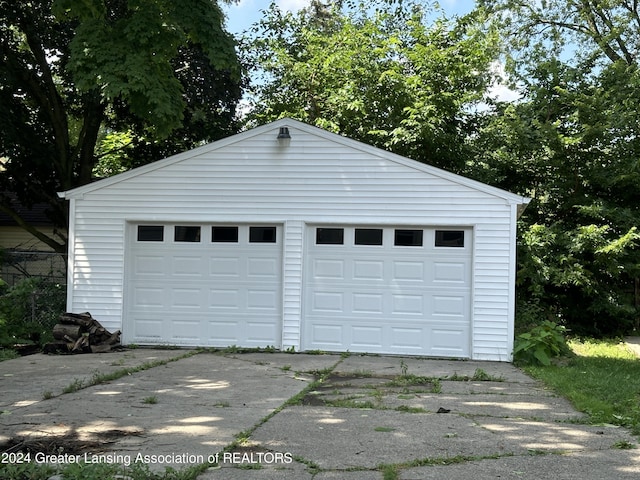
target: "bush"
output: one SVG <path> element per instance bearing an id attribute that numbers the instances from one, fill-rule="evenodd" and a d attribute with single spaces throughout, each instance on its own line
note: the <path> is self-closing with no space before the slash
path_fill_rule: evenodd
<path id="1" fill-rule="evenodd" d="M 514 357 L 514 362 L 518 364 L 531 365 L 550 365 L 551 359 L 571 352 L 565 338 L 565 327 L 550 321 L 546 320 L 539 325 L 533 328 L 528 332 L 518 335 L 515 340 Z"/>
<path id="2" fill-rule="evenodd" d="M 51 332 L 59 317 L 64 312 L 66 296 L 64 287 L 56 283 L 40 279 L 28 278 L 11 287 L 0 285 L 0 347 L 11 347 L 17 344 L 24 343 L 41 344 L 51 340 Z"/>

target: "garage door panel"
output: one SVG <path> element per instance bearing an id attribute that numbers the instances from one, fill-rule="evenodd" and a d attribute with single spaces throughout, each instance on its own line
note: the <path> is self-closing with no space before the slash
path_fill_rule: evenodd
<path id="1" fill-rule="evenodd" d="M 435 261 L 433 265 L 433 279 L 434 283 L 452 283 L 464 285 L 468 282 L 470 266 L 470 262 L 445 262 Z"/>
<path id="2" fill-rule="evenodd" d="M 209 334 L 207 337 L 207 343 L 212 346 L 221 346 L 240 345 L 240 340 L 238 336 L 240 326 L 237 321 L 229 321 L 218 320 L 214 321 L 209 321 L 207 330 Z"/>
<path id="3" fill-rule="evenodd" d="M 345 261 L 343 260 L 317 258 L 312 263 L 312 277 L 319 280 L 324 279 L 329 279 L 333 280 L 337 279 L 342 280 L 345 278 Z"/>
<path id="4" fill-rule="evenodd" d="M 279 295 L 274 290 L 247 290 L 247 308 L 251 310 L 257 310 L 277 312 L 280 301 Z"/>
<path id="5" fill-rule="evenodd" d="M 425 261 L 393 261 L 393 274 L 392 281 L 398 281 L 425 282 Z"/>
<path id="6" fill-rule="evenodd" d="M 351 311 L 355 314 L 361 313 L 362 314 L 384 314 L 384 295 L 381 293 L 366 292 L 360 293 L 354 292 L 352 297 L 353 301 L 353 307 Z"/>
<path id="7" fill-rule="evenodd" d="M 383 326 L 376 327 L 371 325 L 362 325 L 354 324 L 351 328 L 351 340 L 350 344 L 357 348 L 370 348 L 378 351 L 383 345 Z"/>
<path id="8" fill-rule="evenodd" d="M 432 309 L 432 314 L 435 316 L 448 316 L 461 318 L 465 318 L 468 308 L 467 301 L 467 297 L 462 295 L 458 296 L 442 296 L 436 295 L 433 296 Z"/>
<path id="9" fill-rule="evenodd" d="M 146 287 L 136 287 L 133 291 L 133 300 L 134 298 L 133 306 L 134 308 L 149 309 L 164 309 L 166 306 L 166 302 L 167 298 L 165 288 L 161 287 L 152 287 L 148 286 Z"/>
<path id="10" fill-rule="evenodd" d="M 424 328 L 418 328 L 396 327 L 391 326 L 390 329 L 391 332 L 389 346 L 395 350 L 412 350 L 418 352 L 424 348 L 425 335 L 424 334 Z"/>
<path id="11" fill-rule="evenodd" d="M 345 307 L 344 296 L 346 295 L 342 292 L 332 292 L 314 291 L 311 301 L 312 304 L 311 309 L 312 312 L 329 312 L 340 313 L 344 311 Z"/>
<path id="12" fill-rule="evenodd" d="M 423 295 L 396 294 L 392 294 L 392 314 L 401 315 L 412 315 L 423 316 L 425 310 L 423 305 L 425 304 Z"/>
<path id="13" fill-rule="evenodd" d="M 272 345 L 273 339 L 277 336 L 278 332 L 273 323 L 269 322 L 263 322 L 256 320 L 247 322 L 248 327 L 246 339 L 246 343 L 243 339 L 243 343 L 255 345 Z"/>
<path id="14" fill-rule="evenodd" d="M 314 345 L 317 346 L 323 346 L 325 345 L 335 347 L 342 347 L 347 341 L 344 334 L 344 329 L 342 325 L 331 323 L 324 323 L 320 320 L 315 322 L 309 323 L 309 343 L 312 349 Z"/>
<path id="15" fill-rule="evenodd" d="M 174 236 L 173 225 L 165 224 L 164 229 L 164 240 L 140 241 L 132 234 L 130 242 L 131 270 L 127 272 L 128 296 L 125 328 L 132 333 L 126 335 L 127 340 L 138 343 L 162 343 L 198 346 L 281 346 L 282 288 L 282 257 L 281 232 L 276 236 L 250 238 L 248 225 L 238 225 L 237 241 L 213 241 L 211 226 L 201 225 L 199 231 L 202 235 L 195 240 L 186 241 Z"/>
<path id="16" fill-rule="evenodd" d="M 180 343 L 199 340 L 201 336 L 201 325 L 199 321 L 190 321 L 182 319 L 174 319 L 171 324 L 171 339 Z"/>
<path id="17" fill-rule="evenodd" d="M 202 309 L 202 302 L 203 288 L 174 288 L 172 291 L 173 296 L 171 304 L 174 307 L 181 309 L 193 309 L 198 310 Z"/>
<path id="18" fill-rule="evenodd" d="M 209 302 L 209 310 L 216 310 L 221 309 L 228 310 L 238 310 L 240 303 L 240 293 L 238 289 L 213 289 L 210 291 Z"/>
<path id="19" fill-rule="evenodd" d="M 280 268 L 279 259 L 267 257 L 267 258 L 254 257 L 254 258 L 247 258 L 247 276 L 249 279 L 268 280 L 279 280 L 279 270 Z"/>
<path id="20" fill-rule="evenodd" d="M 466 351 L 463 347 L 469 334 L 468 328 L 458 328 L 436 327 L 431 330 L 431 349 L 434 353 L 445 356 L 462 356 L 466 355 Z"/>
<path id="21" fill-rule="evenodd" d="M 205 276 L 206 272 L 204 271 L 203 264 L 206 264 L 202 256 L 173 256 L 171 264 L 172 265 L 171 274 L 175 276 L 183 277 L 200 278 Z"/>
<path id="22" fill-rule="evenodd" d="M 409 228 L 381 227 L 383 238 L 382 244 L 363 246 L 354 244 L 356 227 L 344 226 L 343 245 L 318 245 L 315 227 L 309 227 L 306 249 L 307 260 L 304 283 L 303 348 L 343 351 L 455 356 L 469 356 L 470 334 L 471 256 L 472 229 L 466 227 L 464 248 L 451 247 L 439 248 L 435 245 L 435 227 Z M 407 243 L 407 238 L 395 235 L 397 229 L 424 233 L 411 235 L 412 246 L 394 246 L 398 242 Z"/>
<path id="23" fill-rule="evenodd" d="M 158 319 L 139 317 L 134 325 L 134 337 L 142 339 L 148 339 L 156 341 L 156 342 L 163 338 L 164 334 L 164 326 L 162 321 Z"/>
<path id="24" fill-rule="evenodd" d="M 165 264 L 166 258 L 162 255 L 139 255 L 134 258 L 133 265 L 133 273 L 138 277 L 164 277 L 166 274 L 165 268 L 166 262 Z"/>
<path id="25" fill-rule="evenodd" d="M 209 263 L 210 264 L 209 275 L 212 279 L 220 278 L 221 277 L 226 279 L 231 278 L 240 278 L 240 258 L 232 258 L 216 256 L 210 258 Z"/>
<path id="26" fill-rule="evenodd" d="M 363 280 L 368 282 L 375 281 L 384 282 L 384 262 L 377 260 L 353 260 L 353 280 Z"/>

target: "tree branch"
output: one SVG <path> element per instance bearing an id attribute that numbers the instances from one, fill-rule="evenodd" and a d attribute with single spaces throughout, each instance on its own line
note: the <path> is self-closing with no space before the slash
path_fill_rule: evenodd
<path id="1" fill-rule="evenodd" d="M 55 251 L 59 253 L 66 253 L 66 244 L 57 242 L 54 239 L 40 231 L 33 226 L 24 221 L 17 212 L 0 202 L 0 210 L 6 214 L 14 220 L 18 226 L 22 228 L 42 242 L 51 247 Z"/>

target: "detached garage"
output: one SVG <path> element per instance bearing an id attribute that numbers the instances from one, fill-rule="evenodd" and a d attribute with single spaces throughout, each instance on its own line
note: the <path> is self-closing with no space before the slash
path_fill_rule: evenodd
<path id="1" fill-rule="evenodd" d="M 274 347 L 282 349 L 362 352 L 509 361 L 513 346 L 516 219 L 528 199 L 286 118 L 208 145 L 60 194 L 70 201 L 68 311 L 89 311 L 109 330 L 121 329 L 124 343 L 151 345 Z"/>

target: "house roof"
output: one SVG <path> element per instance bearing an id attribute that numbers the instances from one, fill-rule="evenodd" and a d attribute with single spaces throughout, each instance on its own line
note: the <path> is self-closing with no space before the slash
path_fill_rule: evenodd
<path id="1" fill-rule="evenodd" d="M 255 136 L 284 127 L 300 130 L 332 142 L 382 158 L 447 180 L 503 199 L 509 203 L 526 206 L 531 199 L 447 171 L 436 167 L 413 160 L 313 126 L 288 118 L 284 118 L 217 141 L 125 172 L 108 178 L 57 194 L 64 199 L 80 198 L 84 195 L 118 183 L 206 153 L 214 152 L 219 149 L 238 143 Z"/>
<path id="2" fill-rule="evenodd" d="M 21 218 L 31 225 L 36 226 L 53 226 L 52 222 L 46 214 L 46 212 L 50 207 L 50 205 L 45 203 L 37 203 L 29 207 L 26 206 L 20 203 L 15 194 L 5 191 L 4 196 L 8 198 L 9 207 L 19 214 Z M 0 212 L 0 226 L 18 226 L 17 222 L 7 214 L 1 211 Z"/>

